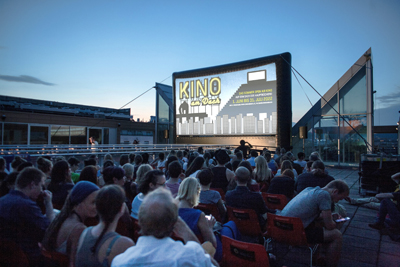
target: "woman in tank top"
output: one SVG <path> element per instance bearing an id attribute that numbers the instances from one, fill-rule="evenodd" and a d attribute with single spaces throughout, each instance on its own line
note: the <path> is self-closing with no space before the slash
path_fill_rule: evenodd
<path id="1" fill-rule="evenodd" d="M 211 184 L 211 188 L 220 188 L 224 190 L 226 192 L 229 184 L 234 182 L 234 172 L 230 171 L 229 169 L 225 167 L 225 164 L 230 160 L 229 156 L 225 150 L 218 150 L 215 154 L 215 158 L 217 162 L 217 166 L 212 168 L 211 170 L 212 170 L 214 176 L 213 180 Z"/>
<path id="2" fill-rule="evenodd" d="M 79 240 L 78 248 L 75 260 L 75 267 L 91 267 L 110 266 L 114 257 L 124 252 L 128 248 L 134 245 L 134 243 L 130 238 L 119 235 L 115 232 L 119 218 L 126 212 L 125 197 L 124 191 L 120 186 L 114 185 L 109 185 L 102 188 L 99 192 L 96 198 L 96 208 L 100 219 L 100 223 L 93 227 L 87 228 L 82 234 Z"/>
<path id="3" fill-rule="evenodd" d="M 95 217 L 97 213 L 95 205 L 95 201 L 99 188 L 98 186 L 91 182 L 87 181 L 80 181 L 74 186 L 67 199 L 61 211 L 52 222 L 47 229 L 42 244 L 45 249 L 52 252 L 54 250 L 58 252 L 69 256 L 71 262 L 74 262 L 74 258 L 80 236 L 86 227 L 84 224 L 85 219 Z"/>

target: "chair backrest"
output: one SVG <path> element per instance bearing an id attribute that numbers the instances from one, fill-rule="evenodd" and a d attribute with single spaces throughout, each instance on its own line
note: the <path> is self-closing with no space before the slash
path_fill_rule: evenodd
<path id="1" fill-rule="evenodd" d="M 55 251 L 49 251 L 47 250 L 43 247 L 41 247 L 41 252 L 43 256 L 55 263 L 56 266 L 61 267 L 68 267 L 69 265 L 69 260 L 68 256 L 59 252 Z"/>
<path id="2" fill-rule="evenodd" d="M 266 205 L 269 209 L 274 209 L 283 210 L 283 208 L 287 205 L 288 201 L 287 197 L 285 195 L 279 194 L 274 194 L 264 193 L 263 191 L 262 196 Z"/>
<path id="3" fill-rule="evenodd" d="M 221 188 L 210 188 L 210 190 L 218 191 L 220 193 L 221 197 L 222 200 L 225 201 L 225 193 L 223 189 Z"/>
<path id="4" fill-rule="evenodd" d="M 135 243 L 137 243 L 138 238 L 141 236 L 140 231 L 141 228 L 140 227 L 138 223 L 138 220 L 131 216 L 131 218 L 133 226 L 133 234 L 132 238 Z"/>
<path id="5" fill-rule="evenodd" d="M 255 266 L 260 267 L 262 266 L 269 267 L 269 260 L 268 255 L 263 245 L 258 244 L 248 243 L 235 240 L 225 236 L 221 236 L 222 240 L 223 252 L 222 266 L 236 266 L 251 267 Z"/>
<path id="6" fill-rule="evenodd" d="M 199 203 L 198 205 L 193 208 L 198 209 L 202 211 L 207 215 L 211 215 L 210 214 L 214 216 L 218 222 L 222 222 L 220 214 L 218 208 L 216 204 L 207 204 Z"/>
<path id="7" fill-rule="evenodd" d="M 19 245 L 12 241 L 5 239 L 0 238 L 0 266 L 26 267 L 29 267 L 29 261 L 26 255 L 19 246 Z"/>
<path id="8" fill-rule="evenodd" d="M 267 224 L 267 236 L 270 237 L 280 243 L 283 243 L 288 245 L 297 246 L 301 246 L 308 245 L 306 235 L 304 229 L 303 224 L 300 218 L 281 216 L 273 214 L 268 213 Z"/>
<path id="9" fill-rule="evenodd" d="M 255 211 L 251 209 L 245 209 L 235 208 L 227 206 L 228 216 L 228 220 L 230 221 L 234 221 L 241 234 L 249 236 L 258 236 L 262 234 L 261 228 L 259 222 L 258 217 Z"/>

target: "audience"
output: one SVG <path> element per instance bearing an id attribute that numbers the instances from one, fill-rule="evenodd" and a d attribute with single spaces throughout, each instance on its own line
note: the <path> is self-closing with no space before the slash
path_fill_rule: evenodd
<path id="1" fill-rule="evenodd" d="M 224 204 L 223 203 L 221 196 L 219 192 L 214 190 L 210 190 L 210 188 L 212 181 L 214 177 L 212 172 L 210 169 L 206 169 L 204 170 L 203 170 L 199 173 L 198 178 L 200 183 L 201 189 L 199 200 L 200 203 L 207 204 L 213 204 L 217 206 L 219 211 L 220 216 L 223 220 L 224 219 L 226 214 L 226 208 Z"/>
<path id="2" fill-rule="evenodd" d="M 84 167 L 79 176 L 78 175 L 79 179 L 78 181 L 89 181 L 97 185 L 98 183 L 97 172 L 97 168 L 94 166 L 91 165 L 89 166 Z"/>
<path id="3" fill-rule="evenodd" d="M 295 185 L 294 176 L 292 170 L 288 169 L 284 171 L 284 174 L 275 176 L 272 180 L 267 192 L 267 193 L 276 194 L 281 194 L 286 196 L 288 200 L 292 199 L 294 197 L 295 193 Z"/>
<path id="4" fill-rule="evenodd" d="M 71 265 L 74 261 L 79 239 L 81 234 L 86 227 L 84 223 L 87 218 L 94 218 L 97 214 L 95 201 L 99 188 L 96 184 L 88 181 L 79 181 L 74 187 L 68 197 L 61 211 L 55 218 L 47 229 L 45 236 L 42 243 L 46 250 L 51 251 L 55 250 L 56 251 L 63 254 L 68 255 Z"/>
<path id="5" fill-rule="evenodd" d="M 305 167 L 307 162 L 303 159 L 305 159 L 305 153 L 301 152 L 300 152 L 297 154 L 298 158 L 298 159 L 293 162 L 296 163 L 300 165 L 304 170 Z"/>
<path id="6" fill-rule="evenodd" d="M 255 192 L 260 192 L 260 188 L 259 184 L 255 181 L 253 174 L 253 169 L 248 161 L 242 161 L 239 165 L 239 167 L 244 167 L 248 169 L 250 173 L 250 180 L 249 180 L 247 185 L 250 190 L 250 191 Z"/>
<path id="7" fill-rule="evenodd" d="M 261 192 L 266 192 L 268 189 L 270 183 L 273 176 L 272 172 L 268 167 L 266 159 L 262 156 L 258 156 L 255 160 L 256 167 L 253 171 L 253 176 L 256 182 L 259 183 Z"/>
<path id="8" fill-rule="evenodd" d="M 235 207 L 236 208 L 251 209 L 255 210 L 255 211 L 258 216 L 261 228 L 265 225 L 267 217 L 267 209 L 265 205 L 264 201 L 260 193 L 251 192 L 247 186 L 250 179 L 250 173 L 248 169 L 244 167 L 238 167 L 235 173 L 235 180 L 237 184 L 235 189 L 227 192 L 225 198 L 227 206 Z"/>
<path id="9" fill-rule="evenodd" d="M 134 243 L 129 237 L 121 236 L 115 232 L 118 221 L 125 211 L 125 197 L 124 192 L 121 186 L 113 185 L 107 185 L 98 191 L 96 199 L 96 209 L 100 219 L 100 223 L 95 226 L 86 228 L 81 235 L 79 241 L 75 261 L 75 267 L 98 266 L 110 266 L 114 257 L 124 252 L 130 247 L 134 245 Z"/>
<path id="10" fill-rule="evenodd" d="M 142 203 L 145 196 L 150 192 L 158 188 L 159 187 L 165 187 L 166 180 L 163 172 L 159 170 L 155 170 L 151 171 L 148 171 L 143 178 L 137 181 L 138 185 L 138 191 L 140 192 L 134 199 L 132 203 L 132 207 L 131 216 L 136 219 L 138 219 L 138 214 L 140 206 Z"/>
<path id="11" fill-rule="evenodd" d="M 120 156 L 120 158 L 119 163 L 121 167 L 127 163 L 130 163 L 129 159 L 129 155 L 128 154 L 124 154 Z"/>
<path id="12" fill-rule="evenodd" d="M 10 191 L 8 194 L 0 198 L 0 229 L 2 238 L 16 242 L 21 248 L 27 256 L 32 266 L 42 266 L 43 264 L 38 242 L 42 241 L 44 235 L 47 228 L 54 217 L 54 213 L 52 203 L 52 196 L 51 192 L 47 190 L 43 191 L 45 179 L 45 174 L 41 171 L 33 167 L 27 167 L 17 177 L 15 189 Z M 41 210 L 35 201 L 43 194 L 45 202 L 45 209 L 46 215 L 43 215 Z"/>
<path id="13" fill-rule="evenodd" d="M 197 178 L 198 173 L 202 170 L 205 161 L 203 157 L 197 156 L 199 157 L 196 157 L 192 163 L 191 163 L 186 172 L 186 176 L 189 177 L 193 177 Z"/>
<path id="14" fill-rule="evenodd" d="M 292 217 L 297 217 L 301 219 L 305 228 L 306 237 L 309 243 L 322 243 L 327 247 L 326 254 L 326 263 L 330 266 L 336 266 L 340 258 L 342 242 L 342 235 L 338 228 L 340 228 L 343 223 L 335 223 L 334 220 L 341 217 L 337 214 L 332 214 L 331 209 L 331 204 L 346 198 L 349 194 L 349 187 L 345 182 L 338 180 L 334 180 L 324 187 L 308 187 L 291 200 L 279 214 L 279 215 Z"/>
<path id="15" fill-rule="evenodd" d="M 210 241 L 216 249 L 217 243 L 215 235 L 213 233 L 213 227 L 216 221 L 212 214 L 208 220 L 205 215 L 201 210 L 195 209 L 193 207 L 198 205 L 198 202 L 201 189 L 199 184 L 196 178 L 192 177 L 187 177 L 180 185 L 177 197 L 179 201 L 178 207 L 179 209 L 179 215 L 186 223 L 196 236 L 198 236 L 201 241 Z"/>
<path id="16" fill-rule="evenodd" d="M 169 191 L 162 189 L 158 189 L 148 195 L 144 200 L 139 212 L 139 223 L 142 235 L 139 238 L 136 245 L 126 250 L 126 252 L 116 257 L 112 263 L 112 267 L 139 266 L 218 266 L 218 263 L 210 255 L 206 254 L 204 249 L 198 244 L 198 240 L 188 228 L 187 225 L 178 218 L 178 210 Z M 172 240 L 170 237 L 173 232 L 184 239 L 184 243 Z"/>
<path id="17" fill-rule="evenodd" d="M 335 179 L 331 176 L 325 173 L 325 166 L 323 162 L 319 160 L 312 162 L 311 172 L 308 172 L 300 175 L 296 181 L 295 190 L 299 193 L 303 190 L 308 187 L 314 187 L 318 186 L 322 188 L 323 187 L 324 187 L 329 183 Z"/>
<path id="18" fill-rule="evenodd" d="M 52 200 L 55 208 L 60 210 L 63 206 L 69 192 L 73 187 L 74 185 L 71 180 L 71 174 L 68 162 L 64 160 L 62 160 L 55 163 L 52 169 L 51 176 L 51 180 L 47 188 L 48 190 L 52 192 L 53 196 Z"/>
<path id="19" fill-rule="evenodd" d="M 231 183 L 232 187 L 234 187 L 234 172 L 225 167 L 225 164 L 230 161 L 230 158 L 226 151 L 221 149 L 215 152 L 215 157 L 217 164 L 218 165 L 212 168 L 211 169 L 214 177 L 211 184 L 211 188 L 220 188 L 225 192 L 227 191 L 228 187 Z"/>
<path id="20" fill-rule="evenodd" d="M 70 157 L 68 160 L 69 165 L 70 163 L 71 173 L 71 181 L 72 179 L 73 183 L 77 183 L 79 180 L 79 178 L 80 174 L 75 172 L 78 170 L 80 162 L 77 158 L 73 157 Z"/>
<path id="21" fill-rule="evenodd" d="M 256 162 L 255 164 L 255 160 L 258 155 L 257 151 L 253 150 L 251 150 L 250 152 L 250 156 L 252 156 L 248 159 L 246 160 L 250 163 L 251 167 L 253 167 L 254 169 Z"/>
<path id="22" fill-rule="evenodd" d="M 166 182 L 166 186 L 171 192 L 173 197 L 175 198 L 178 192 L 178 191 L 180 184 L 180 178 L 184 179 L 185 177 L 183 173 L 182 172 L 182 167 L 178 160 L 171 162 L 168 166 L 168 172 L 170 176 L 170 177 Z"/>

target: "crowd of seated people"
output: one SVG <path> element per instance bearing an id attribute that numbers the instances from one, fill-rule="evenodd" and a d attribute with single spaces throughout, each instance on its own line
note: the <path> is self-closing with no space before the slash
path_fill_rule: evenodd
<path id="1" fill-rule="evenodd" d="M 263 150 L 260 155 L 255 151 L 249 151 L 250 159 L 245 159 L 241 150 L 231 151 L 227 149 L 220 149 L 216 151 L 206 151 L 199 149 L 195 152 L 187 150 L 167 153 L 161 152 L 152 163 L 147 153 L 122 155 L 118 162 L 109 154 L 105 156 L 103 166 L 98 166 L 98 158 L 94 155 L 84 160 L 85 167 L 81 171 L 76 167 L 83 164 L 74 157 L 67 160 L 62 158 L 52 159 L 42 157 L 37 159 L 37 168 L 31 166 L 18 156 L 11 165 L 11 173 L 4 173 L 6 162 L 0 157 L 0 201 L 1 239 L 10 239 L 19 245 L 34 266 L 51 266 L 41 250 L 62 253 L 68 258 L 70 266 L 113 266 L 113 259 L 136 245 L 130 231 L 120 231 L 122 223 L 127 228 L 136 221 L 141 227 L 144 236 L 154 236 L 151 244 L 157 244 L 155 240 L 164 238 L 176 230 L 167 227 L 163 233 L 158 233 L 162 227 L 151 223 L 147 219 L 162 220 L 156 216 L 164 213 L 154 214 L 142 207 L 151 195 L 159 200 L 149 200 L 146 207 L 160 206 L 159 199 L 165 199 L 169 201 L 174 198 L 176 211 L 163 211 L 171 213 L 170 224 L 182 231 L 180 238 L 186 242 L 207 243 L 213 249 L 221 249 L 220 239 L 215 233 L 217 227 L 226 224 L 230 219 L 227 211 L 227 207 L 255 209 L 262 228 L 268 219 L 268 214 L 277 212 L 267 208 L 263 199 L 264 193 L 285 195 L 290 204 L 277 214 L 299 217 L 310 227 L 307 231 L 310 240 L 324 241 L 334 253 L 326 255 L 335 263 L 340 255 L 341 236 L 328 219 L 335 211 L 335 203 L 348 196 L 348 190 L 345 185 L 332 183 L 335 179 L 328 175 L 324 165 L 316 152 L 310 155 L 308 162 L 304 161 L 304 155 L 299 153 L 296 163 L 292 153 L 279 148 L 279 156 L 272 159 L 271 152 Z M 305 214 L 298 214 L 301 210 L 292 201 L 304 201 L 311 193 L 310 188 L 314 188 L 324 199 L 318 210 L 307 210 Z M 196 208 L 199 203 L 216 206 L 220 221 Z M 320 228 L 315 225 L 314 218 L 317 213 L 323 214 L 327 227 Z M 277 174 L 270 168 L 271 161 L 276 168 Z M 137 244 L 146 245 L 142 242 L 149 242 L 149 237 Z M 375 228 L 381 228 L 383 224 L 380 220 Z M 210 266 L 219 264 L 210 259 Z M 132 266 L 138 266 L 129 256 Z M 300 166 L 298 173 L 293 164 Z M 16 208 L 20 212 L 12 212 Z M 168 203 L 162 203 L 166 208 Z M 311 161 L 310 168 L 306 167 Z"/>

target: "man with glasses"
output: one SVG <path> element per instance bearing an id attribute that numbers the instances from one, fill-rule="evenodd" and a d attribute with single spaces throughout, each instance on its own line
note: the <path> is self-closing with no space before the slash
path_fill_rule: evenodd
<path id="1" fill-rule="evenodd" d="M 146 173 L 143 179 L 139 180 L 136 181 L 138 185 L 138 191 L 140 192 L 134 199 L 132 203 L 132 207 L 131 216 L 135 218 L 136 219 L 138 219 L 138 214 L 140 206 L 142 203 L 145 196 L 150 192 L 160 187 L 165 187 L 166 180 L 165 176 L 163 172 L 159 170 L 154 170 Z"/>

